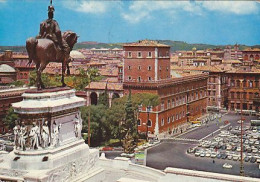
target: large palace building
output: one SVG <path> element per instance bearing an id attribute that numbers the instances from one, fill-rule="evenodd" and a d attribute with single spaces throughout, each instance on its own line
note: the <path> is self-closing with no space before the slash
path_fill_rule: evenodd
<path id="1" fill-rule="evenodd" d="M 155 41 L 142 40 L 136 43 L 125 44 L 123 47 L 124 52 L 123 77 L 123 84 L 124 94 L 127 94 L 131 90 L 133 94 L 143 92 L 153 93 L 159 95 L 160 101 L 159 106 L 150 109 L 143 107 L 139 114 L 138 123 L 138 132 L 147 132 L 151 134 L 172 133 L 179 131 L 183 131 L 187 128 L 189 121 L 194 120 L 202 115 L 206 111 L 207 103 L 207 84 L 208 74 L 200 74 L 189 76 L 181 76 L 171 77 L 170 70 L 170 59 L 169 55 L 170 51 L 170 46 L 161 44 Z"/>

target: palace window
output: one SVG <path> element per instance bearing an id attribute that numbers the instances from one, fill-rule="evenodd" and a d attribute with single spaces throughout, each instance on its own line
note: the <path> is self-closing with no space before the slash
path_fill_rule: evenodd
<path id="1" fill-rule="evenodd" d="M 138 69 L 139 70 L 141 70 L 141 66 L 139 64 Z"/>
<path id="2" fill-rule="evenodd" d="M 128 80 L 131 80 L 132 79 L 130 75 L 128 78 Z"/>
<path id="3" fill-rule="evenodd" d="M 138 80 L 140 83 L 141 81 L 141 77 L 139 75 Z"/>
<path id="4" fill-rule="evenodd" d="M 164 119 L 161 119 L 161 126 L 164 126 Z"/>
<path id="5" fill-rule="evenodd" d="M 137 121 L 137 125 L 140 126 L 141 126 L 141 120 L 139 118 Z"/>
<path id="6" fill-rule="evenodd" d="M 168 117 L 168 123 L 170 123 L 170 117 Z"/>
<path id="7" fill-rule="evenodd" d="M 152 56 L 152 52 L 148 52 L 148 57 L 151 58 Z"/>
<path id="8" fill-rule="evenodd" d="M 142 53 L 140 52 L 138 52 L 138 58 L 141 58 L 142 57 Z"/>
<path id="9" fill-rule="evenodd" d="M 128 66 L 128 70 L 131 70 L 131 66 Z"/>
<path id="10" fill-rule="evenodd" d="M 132 52 L 128 52 L 128 58 L 131 58 L 132 56 Z"/>
<path id="11" fill-rule="evenodd" d="M 152 66 L 148 66 L 148 71 L 151 71 L 152 70 Z"/>
<path id="12" fill-rule="evenodd" d="M 150 127 L 152 126 L 152 121 L 149 119 L 147 123 L 147 126 Z"/>
<path id="13" fill-rule="evenodd" d="M 152 78 L 150 77 L 147 78 L 149 79 L 147 80 L 152 81 Z"/>

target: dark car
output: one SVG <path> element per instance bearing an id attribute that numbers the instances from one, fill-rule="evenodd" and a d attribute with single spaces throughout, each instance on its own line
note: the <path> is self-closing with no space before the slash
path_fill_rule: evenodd
<path id="1" fill-rule="evenodd" d="M 237 149 L 236 145 L 235 147 L 234 145 L 231 150 L 234 151 Z"/>
<path id="2" fill-rule="evenodd" d="M 221 156 L 222 159 L 226 159 L 227 158 L 227 154 L 223 153 Z"/>
<path id="3" fill-rule="evenodd" d="M 187 151 L 187 153 L 194 153 L 195 151 L 195 149 L 193 148 L 189 148 Z"/>
<path id="4" fill-rule="evenodd" d="M 255 157 L 251 157 L 250 161 L 251 163 L 255 163 L 256 162 L 256 158 Z"/>
<path id="5" fill-rule="evenodd" d="M 222 155 L 219 153 L 219 155 L 218 153 L 216 157 L 219 159 L 220 159 Z"/>
<path id="6" fill-rule="evenodd" d="M 245 162 L 249 162 L 250 160 L 250 159 L 247 155 L 244 159 Z"/>
<path id="7" fill-rule="evenodd" d="M 221 148 L 222 150 L 226 150 L 227 146 L 226 148 L 226 145 L 222 145 Z"/>

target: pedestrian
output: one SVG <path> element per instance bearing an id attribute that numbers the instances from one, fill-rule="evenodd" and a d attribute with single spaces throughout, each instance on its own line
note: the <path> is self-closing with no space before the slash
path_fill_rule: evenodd
<path id="1" fill-rule="evenodd" d="M 215 161 L 213 158 L 213 163 L 214 165 Z"/>

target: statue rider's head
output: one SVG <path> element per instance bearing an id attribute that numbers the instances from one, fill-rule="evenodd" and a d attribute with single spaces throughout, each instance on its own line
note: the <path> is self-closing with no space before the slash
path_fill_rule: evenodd
<path id="1" fill-rule="evenodd" d="M 49 7 L 48 5 L 48 17 L 49 19 L 53 19 L 55 8 L 54 10 L 54 6 L 50 5 Z"/>

